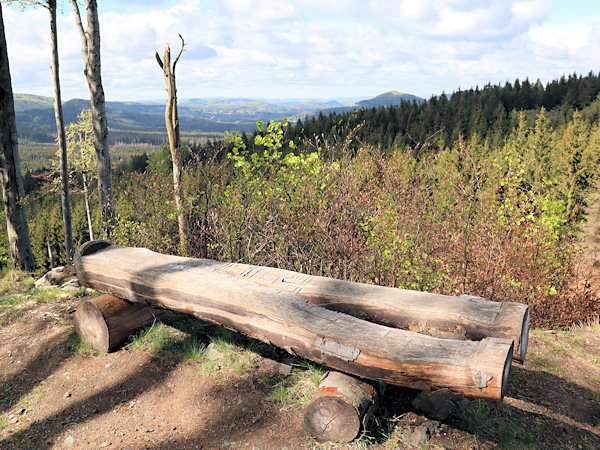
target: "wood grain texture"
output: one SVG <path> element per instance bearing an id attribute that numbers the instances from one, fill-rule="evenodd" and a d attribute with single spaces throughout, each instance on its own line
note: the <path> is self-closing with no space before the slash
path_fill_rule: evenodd
<path id="1" fill-rule="evenodd" d="M 405 329 L 419 328 L 425 330 L 435 329 L 450 333 L 459 326 L 465 329 L 467 338 L 471 340 L 480 340 L 486 337 L 495 337 L 512 339 L 514 343 L 514 359 L 520 362 L 524 361 L 527 349 L 529 326 L 529 309 L 527 305 L 511 302 L 495 302 L 480 297 L 468 296 L 450 296 L 344 281 L 325 277 L 313 276 L 282 269 L 234 263 L 222 263 L 222 269 L 258 284 L 272 287 L 298 295 L 314 304 L 331 310 L 338 311 L 388 326 Z"/>
<path id="2" fill-rule="evenodd" d="M 194 315 L 270 343 L 302 357 L 324 364 L 334 369 L 368 379 L 409 387 L 429 386 L 433 389 L 445 388 L 463 396 L 501 400 L 505 392 L 513 349 L 513 340 L 498 338 L 485 338 L 478 342 L 446 340 L 376 324 L 342 313 L 322 308 L 293 293 L 245 280 L 223 269 L 223 264 L 213 261 L 162 255 L 143 248 L 130 248 L 92 242 L 80 247 L 75 258 L 75 267 L 81 284 L 123 298 Z"/>

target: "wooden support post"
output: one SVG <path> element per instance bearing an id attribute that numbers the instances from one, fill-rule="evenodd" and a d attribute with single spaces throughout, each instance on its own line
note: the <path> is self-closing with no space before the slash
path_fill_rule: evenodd
<path id="1" fill-rule="evenodd" d="M 76 331 L 83 342 L 91 344 L 96 351 L 100 353 L 109 351 L 120 345 L 131 335 L 143 327 L 150 325 L 166 312 L 138 303 L 131 303 L 111 295 L 102 295 L 80 303 L 74 315 L 74 323 Z"/>
<path id="2" fill-rule="evenodd" d="M 373 385 L 339 372 L 332 371 L 327 373 L 321 382 L 317 391 L 308 405 L 304 415 L 304 422 L 306 430 L 319 442 L 348 442 L 354 439 L 361 429 L 365 429 L 369 417 L 375 410 L 378 404 L 377 391 Z"/>

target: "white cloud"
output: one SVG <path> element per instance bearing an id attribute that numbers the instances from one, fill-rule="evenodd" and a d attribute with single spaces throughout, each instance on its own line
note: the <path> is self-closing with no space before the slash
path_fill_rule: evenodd
<path id="1" fill-rule="evenodd" d="M 307 0 L 294 2 L 279 0 L 235 0 L 213 1 L 186 0 L 178 2 L 156 2 L 146 8 L 144 2 L 128 2 L 127 7 L 104 12 L 100 3 L 103 81 L 108 100 L 164 97 L 164 85 L 161 72 L 154 59 L 155 50 L 162 56 L 165 41 L 170 41 L 174 52 L 179 50 L 178 32 L 186 39 L 186 50 L 177 67 L 179 95 L 183 97 L 232 96 L 272 97 L 321 97 L 374 95 L 391 88 L 427 97 L 431 94 L 493 82 L 513 81 L 516 77 L 547 80 L 575 71 L 586 73 L 600 64 L 599 18 L 588 17 L 561 23 L 545 22 L 550 6 L 549 0 L 424 0 L 420 1 L 356 0 Z M 48 18 L 45 10 L 27 10 L 24 14 L 3 6 L 15 91 L 51 94 L 49 66 Z M 65 15 L 59 18 L 62 84 L 65 98 L 87 96 L 87 86 L 83 77 L 79 37 L 70 8 L 65 7 Z"/>

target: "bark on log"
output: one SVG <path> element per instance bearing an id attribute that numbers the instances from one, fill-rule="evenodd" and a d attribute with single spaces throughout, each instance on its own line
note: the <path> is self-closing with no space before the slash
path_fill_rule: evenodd
<path id="1" fill-rule="evenodd" d="M 80 303 L 74 315 L 74 323 L 78 336 L 86 343 L 91 344 L 96 351 L 100 353 L 106 352 L 115 348 L 121 344 L 131 335 L 140 329 L 152 324 L 166 312 L 138 303 L 131 303 L 111 295 L 102 295 Z"/>
<path id="2" fill-rule="evenodd" d="M 513 349 L 512 339 L 486 338 L 478 342 L 446 340 L 371 323 L 339 312 L 323 309 L 289 292 L 256 284 L 238 277 L 222 269 L 222 264 L 214 261 L 162 255 L 146 249 L 114 246 L 102 241 L 93 241 L 80 247 L 75 258 L 75 265 L 80 284 L 133 301 L 143 302 L 190 314 L 273 344 L 292 353 L 338 370 L 364 378 L 397 385 L 422 388 L 426 385 L 434 389 L 446 388 L 462 396 L 500 400 L 505 393 Z"/>
<path id="3" fill-rule="evenodd" d="M 377 391 L 372 385 L 343 373 L 331 371 L 322 380 L 317 391 L 308 405 L 304 415 L 304 422 L 306 430 L 319 442 L 348 442 L 354 439 L 362 428 L 366 427 L 368 415 L 373 413 L 377 403 Z"/>
<path id="4" fill-rule="evenodd" d="M 456 297 L 345 281 L 324 277 L 307 275 L 287 270 L 245 264 L 229 263 L 222 263 L 222 269 L 258 284 L 275 288 L 295 294 L 316 305 L 332 310 L 341 312 L 387 326 L 436 335 L 457 334 L 457 327 L 464 328 L 466 338 L 472 340 L 480 340 L 486 337 L 495 337 L 512 339 L 514 343 L 513 359 L 524 363 L 527 350 L 529 327 L 529 306 L 520 303 L 510 302 L 495 302 L 480 297 L 468 296 Z"/>

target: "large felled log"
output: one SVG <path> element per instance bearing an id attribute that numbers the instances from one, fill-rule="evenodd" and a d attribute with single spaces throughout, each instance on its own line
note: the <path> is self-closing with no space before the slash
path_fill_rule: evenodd
<path id="1" fill-rule="evenodd" d="M 513 302 L 495 302 L 480 297 L 466 296 L 456 297 L 345 281 L 324 277 L 307 275 L 287 270 L 245 264 L 229 263 L 222 263 L 222 269 L 255 283 L 276 288 L 293 293 L 319 306 L 369 320 L 383 325 L 405 329 L 436 330 L 451 333 L 459 327 L 465 330 L 467 339 L 478 340 L 488 337 L 496 337 L 512 339 L 514 343 L 514 359 L 523 363 L 527 351 L 529 327 L 529 309 L 527 305 Z"/>
<path id="2" fill-rule="evenodd" d="M 111 295 L 102 295 L 80 303 L 74 315 L 74 326 L 79 337 L 86 343 L 92 345 L 95 350 L 101 353 L 114 349 L 121 344 L 131 335 L 140 329 L 153 323 L 165 312 L 140 303 L 131 303 Z"/>
<path id="3" fill-rule="evenodd" d="M 511 362 L 513 343 L 510 339 L 486 338 L 478 342 L 446 340 L 371 323 L 345 314 L 319 307 L 290 292 L 263 286 L 240 278 L 222 269 L 222 264 L 213 261 L 162 255 L 146 249 L 114 246 L 102 241 L 92 241 L 79 248 L 75 258 L 75 267 L 81 284 L 124 298 L 191 314 L 273 344 L 300 356 L 326 365 L 334 369 L 368 379 L 409 387 L 420 387 L 427 385 L 433 389 L 446 388 L 459 395 L 500 400 L 505 392 Z"/>
<path id="4" fill-rule="evenodd" d="M 372 385 L 361 380 L 339 372 L 331 371 L 322 379 L 317 391 L 306 408 L 304 416 L 305 429 L 319 442 L 348 442 L 354 439 L 365 425 L 370 412 L 374 410 L 377 400 L 377 391 Z"/>

